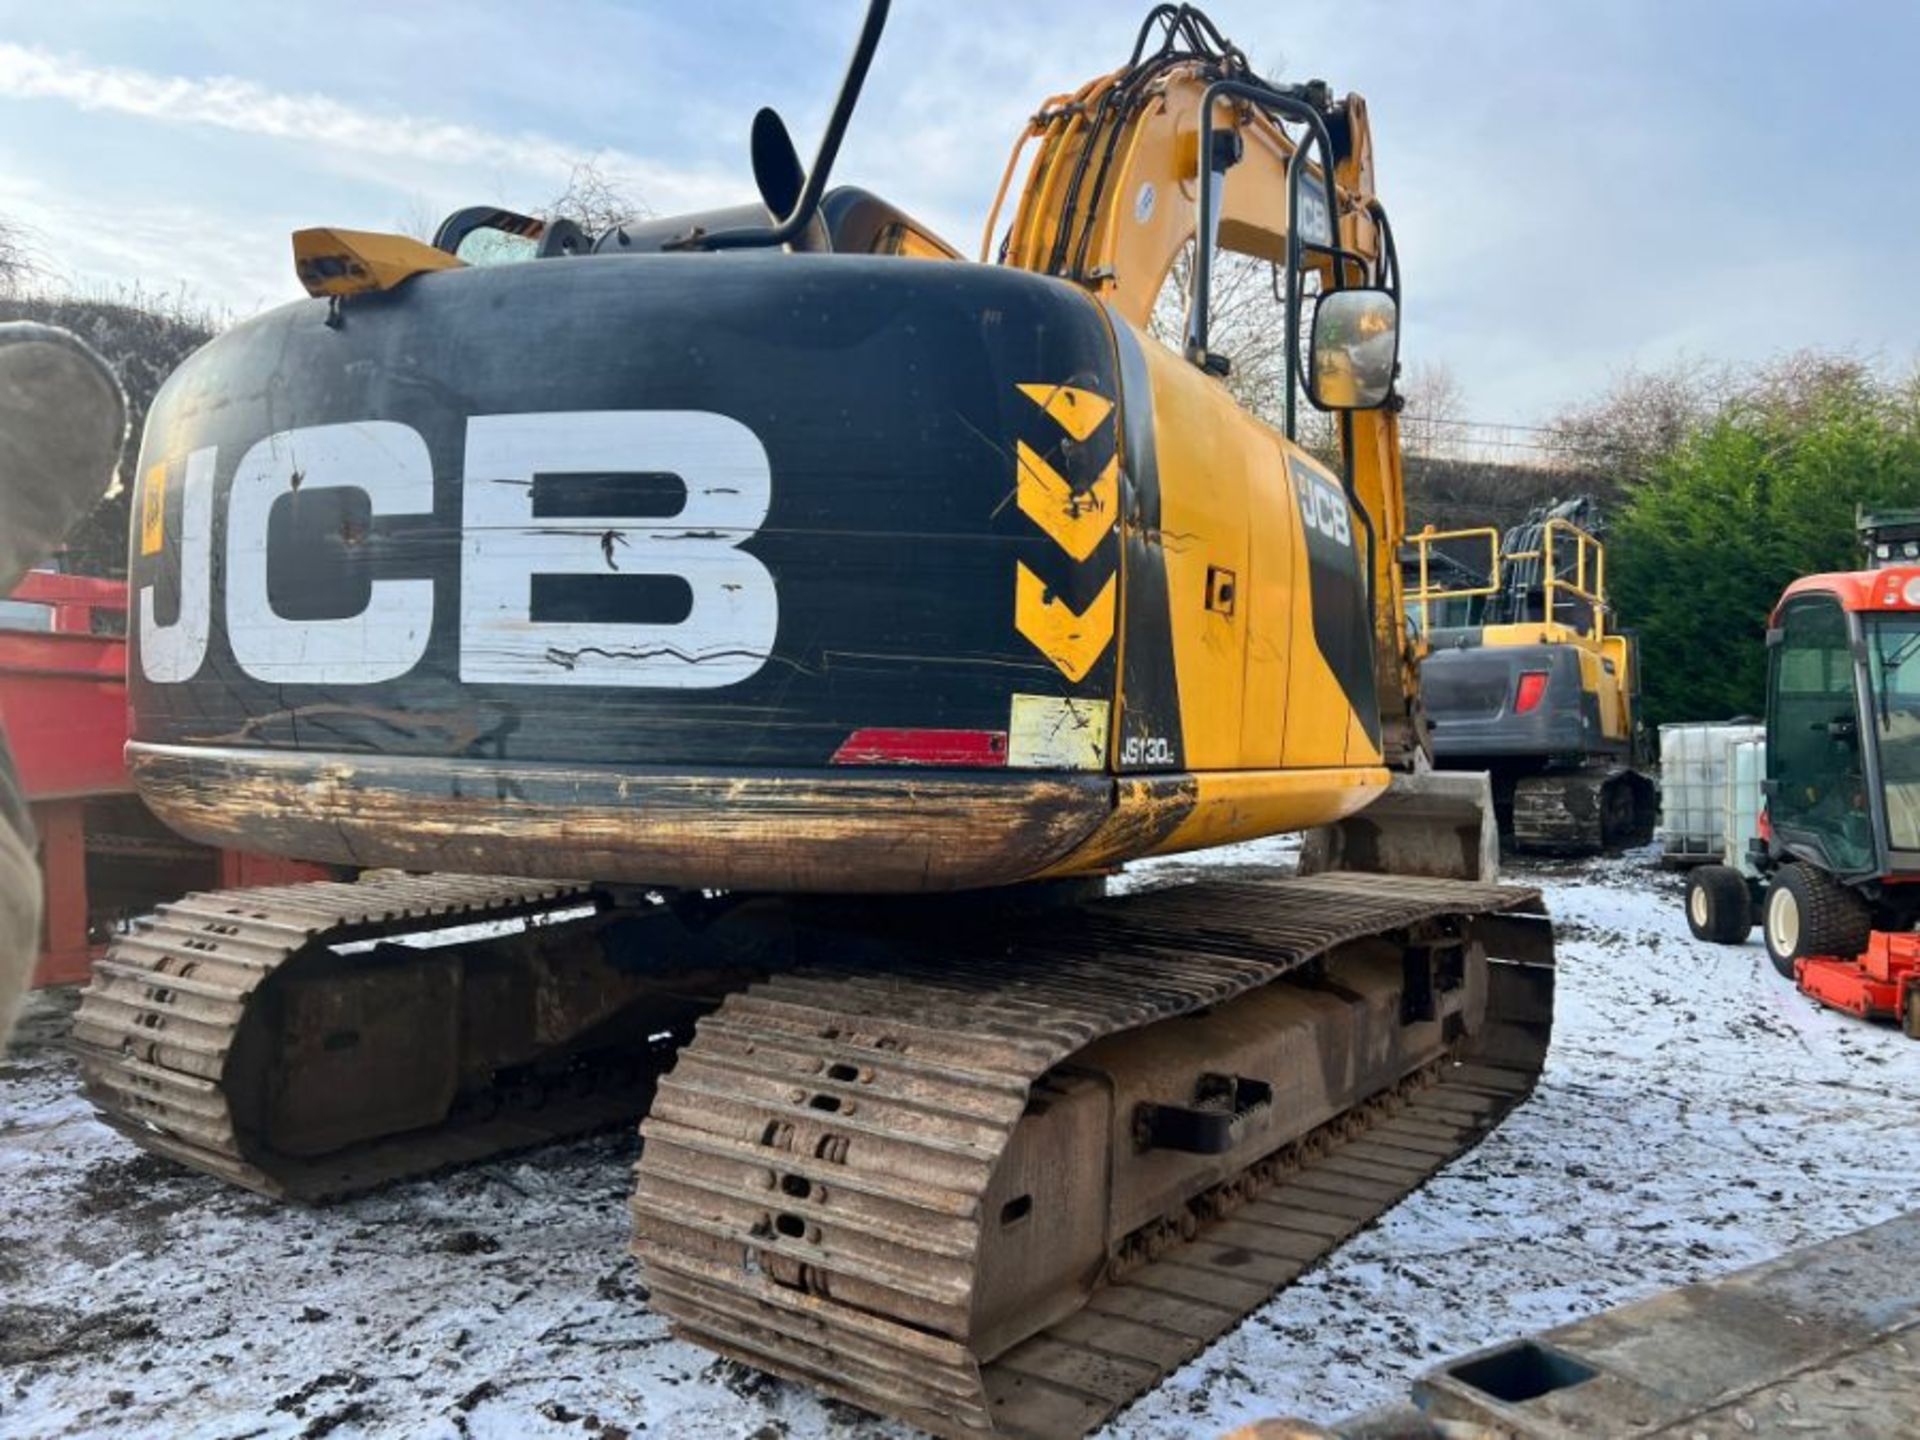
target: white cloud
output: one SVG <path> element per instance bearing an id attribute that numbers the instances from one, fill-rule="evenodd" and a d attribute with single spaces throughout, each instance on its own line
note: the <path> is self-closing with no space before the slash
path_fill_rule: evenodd
<path id="1" fill-rule="evenodd" d="M 1210 0 L 1209 9 L 1265 70 L 1296 80 L 1314 74 L 1372 97 L 1384 198 L 1395 217 L 1408 278 L 1407 356 L 1451 366 L 1476 416 L 1533 420 L 1594 391 L 1626 364 L 1658 364 L 1677 349 L 1738 361 L 1813 342 L 1902 355 L 1920 329 L 1920 300 L 1896 282 L 1920 228 L 1920 188 L 1897 185 L 1920 94 L 1902 72 L 1920 23 L 1899 7 L 1881 7 L 1882 43 L 1863 48 L 1803 7 L 1631 0 L 1571 7 L 1484 0 L 1421 8 L 1380 0 L 1281 11 L 1258 0 Z M 1 46 L 0 211 L 41 226 L 76 279 L 167 284 L 180 275 L 242 313 L 285 289 L 286 230 L 320 222 L 375 229 L 468 203 L 534 206 L 559 193 L 575 160 L 589 156 L 657 214 L 746 199 L 748 117 L 758 101 L 778 103 L 810 156 L 862 6 L 859 0 L 780 8 L 751 0 L 644 6 L 598 0 L 549 25 L 521 0 L 430 0 L 360 16 L 343 42 L 338 18 L 211 0 L 159 19 L 81 0 L 51 6 L 10 0 L 19 13 Z M 875 188 L 971 253 L 1008 148 L 1036 104 L 1124 57 L 1147 2 L 979 0 L 966 6 L 898 5 L 834 179 Z M 1828 96 L 1820 125 L 1779 122 L 1779 96 Z M 1872 225 L 1820 224 L 1842 196 L 1871 196 Z M 315 47 L 346 44 L 353 65 L 315 70 Z"/>
<path id="2" fill-rule="evenodd" d="M 318 93 L 288 94 L 231 75 L 200 79 L 101 65 L 10 42 L 0 42 L 0 97 L 64 101 L 79 108 L 177 124 L 205 126 L 296 144 L 323 157 L 339 152 L 500 175 L 538 177 L 556 190 L 575 164 L 587 158 L 634 181 L 656 210 L 713 203 L 724 182 L 704 172 L 681 170 L 618 151 L 589 151 L 534 133 L 506 134 L 426 116 L 357 107 Z"/>
<path id="3" fill-rule="evenodd" d="M 237 319 L 298 296 L 286 232 L 265 224 L 213 218 L 192 206 L 119 201 L 104 209 L 14 171 L 0 171 L 0 213 L 28 234 L 46 280 L 84 294 L 120 295 L 127 286 L 176 295 L 190 306 L 208 305 Z"/>

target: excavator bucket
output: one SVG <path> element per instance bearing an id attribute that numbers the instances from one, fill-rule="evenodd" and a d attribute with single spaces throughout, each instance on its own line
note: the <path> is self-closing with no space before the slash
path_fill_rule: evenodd
<path id="1" fill-rule="evenodd" d="M 1357 814 L 1307 833 L 1299 866 L 1302 875 L 1345 870 L 1493 883 L 1498 880 L 1498 831 L 1489 776 L 1483 772 L 1425 772 L 1395 775 L 1389 788 Z"/>

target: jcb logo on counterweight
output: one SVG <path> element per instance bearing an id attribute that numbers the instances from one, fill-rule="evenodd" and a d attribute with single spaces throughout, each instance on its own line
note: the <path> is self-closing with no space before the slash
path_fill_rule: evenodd
<path id="1" fill-rule="evenodd" d="M 1080 489 L 1023 439 L 1016 444 L 1018 508 L 1076 563 L 1088 562 L 1116 522 L 1119 496 L 1119 459 L 1117 448 L 1090 483 Z M 1015 619 L 1016 629 L 1072 682 L 1082 680 L 1111 644 L 1116 626 L 1117 572 L 1111 575 L 1085 611 L 1076 611 L 1023 562 L 1016 562 Z M 1074 444 L 1084 444 L 1110 418 L 1114 403 L 1092 391 L 1056 384 L 1021 384 L 1018 390 L 1048 415 Z"/>
<path id="2" fill-rule="evenodd" d="M 274 433 L 244 451 L 225 492 L 224 555 L 214 563 L 216 446 L 149 467 L 140 500 L 141 556 L 164 550 L 169 474 L 177 475 L 177 614 L 163 624 L 151 568 L 136 596 L 139 662 L 146 679 L 161 684 L 191 681 L 208 657 L 217 575 L 224 579 L 224 625 L 234 662 L 250 678 L 268 684 L 366 685 L 403 677 L 425 660 L 438 607 L 457 602 L 458 676 L 462 682 L 706 690 L 736 684 L 758 673 L 772 653 L 778 628 L 778 598 L 772 571 L 744 546 L 764 525 L 772 495 L 769 459 L 758 437 L 742 422 L 710 411 L 607 411 L 474 415 L 466 423 L 461 492 L 461 558 L 457 601 L 428 576 L 380 577 L 369 582 L 352 613 L 321 617 L 280 612 L 269 581 L 271 514 L 282 497 L 331 489 L 358 491 L 373 518 L 432 514 L 436 476 L 425 438 L 409 425 L 387 420 L 310 426 Z M 670 622 L 547 620 L 536 617 L 532 593 L 543 578 L 603 574 L 612 569 L 676 580 L 688 598 L 684 614 Z M 546 512 L 534 499 L 538 476 L 666 473 L 682 481 L 686 498 L 676 514 L 641 527 L 630 517 Z M 614 566 L 608 536 L 645 531 Z"/>

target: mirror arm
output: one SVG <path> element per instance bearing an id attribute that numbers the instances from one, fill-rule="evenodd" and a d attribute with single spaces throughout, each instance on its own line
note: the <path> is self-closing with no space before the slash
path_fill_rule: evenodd
<path id="1" fill-rule="evenodd" d="M 1337 249 L 1339 217 L 1331 136 L 1319 112 L 1303 99 L 1258 83 L 1224 78 L 1210 83 L 1201 100 L 1200 154 L 1209 165 L 1213 159 L 1214 107 L 1219 99 L 1245 99 L 1271 114 L 1303 121 L 1321 157 L 1331 244 Z M 1285 433 L 1288 440 L 1295 440 L 1297 429 L 1298 340 L 1297 329 L 1300 247 L 1298 230 L 1299 160 L 1303 146 L 1297 146 L 1288 162 L 1288 225 L 1287 248 L 1288 289 Z M 1216 230 L 1214 185 L 1201 185 L 1189 325 L 1189 358 L 1207 353 L 1212 249 L 1204 240 Z M 1344 267 L 1337 262 L 1333 267 L 1335 289 L 1345 288 Z"/>
<path id="2" fill-rule="evenodd" d="M 1382 267 L 1381 284 L 1394 299 L 1397 313 L 1401 308 L 1401 282 L 1397 249 L 1391 225 L 1384 206 L 1376 197 L 1368 203 L 1368 213 L 1380 230 L 1382 239 Z"/>
<path id="3" fill-rule="evenodd" d="M 803 233 L 817 212 L 828 179 L 864 83 L 888 15 L 891 0 L 870 0 L 868 11 L 814 161 L 794 210 L 776 226 L 743 228 L 702 234 L 696 231 L 667 243 L 665 249 L 724 249 L 773 247 L 788 244 Z"/>
<path id="4" fill-rule="evenodd" d="M 1355 475 L 1353 432 L 1353 412 L 1341 412 L 1342 465 L 1341 478 L 1349 505 L 1359 518 L 1367 539 L 1367 554 L 1365 562 L 1368 614 L 1377 621 L 1379 616 L 1377 591 L 1378 569 L 1376 562 L 1377 533 L 1372 517 L 1358 493 Z"/>
<path id="5" fill-rule="evenodd" d="M 1287 260 L 1285 322 L 1287 327 L 1284 375 L 1284 429 L 1288 440 L 1296 440 L 1299 378 L 1299 316 L 1303 294 L 1303 279 L 1300 273 L 1301 249 L 1298 232 L 1301 166 L 1296 163 L 1300 152 L 1297 147 L 1287 166 Z M 1328 165 L 1326 173 L 1331 194 L 1331 169 Z"/>

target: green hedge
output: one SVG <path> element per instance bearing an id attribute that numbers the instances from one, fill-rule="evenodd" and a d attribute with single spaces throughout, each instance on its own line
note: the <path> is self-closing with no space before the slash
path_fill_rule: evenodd
<path id="1" fill-rule="evenodd" d="M 1800 575 L 1860 568 L 1854 508 L 1920 504 L 1920 385 L 1887 385 L 1860 368 L 1835 367 L 1804 389 L 1760 384 L 1689 434 L 1632 487 L 1609 535 L 1610 587 L 1619 624 L 1640 634 L 1644 693 L 1642 716 L 1648 724 L 1762 713 L 1766 669 L 1764 633 L 1768 616 L 1784 586 Z"/>

